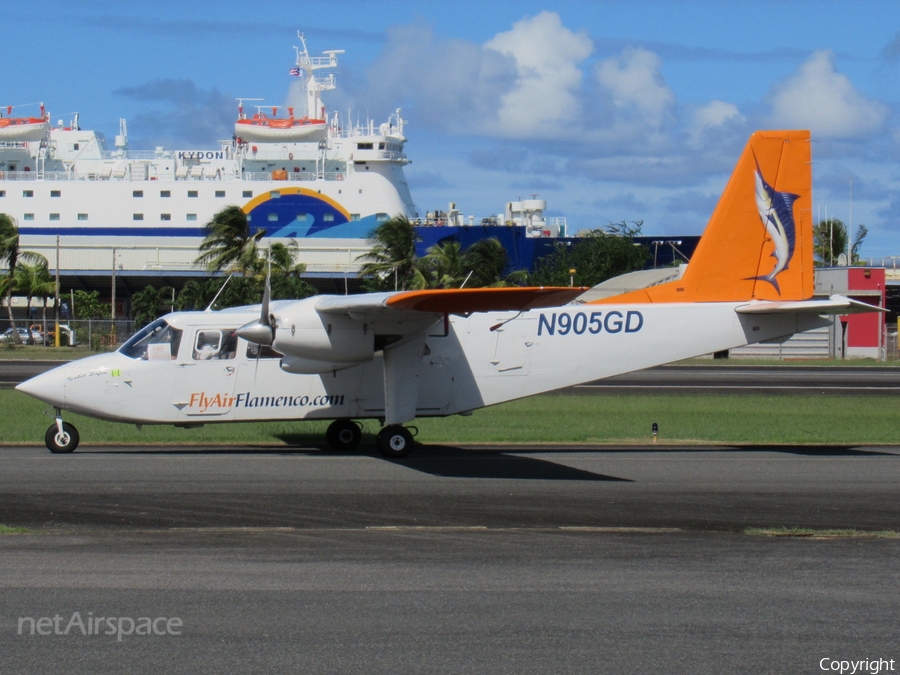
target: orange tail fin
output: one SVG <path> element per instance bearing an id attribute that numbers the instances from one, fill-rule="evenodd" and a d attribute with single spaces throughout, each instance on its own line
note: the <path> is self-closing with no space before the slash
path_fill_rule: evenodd
<path id="1" fill-rule="evenodd" d="M 722 195 L 683 277 L 679 280 L 601 300 L 596 303 L 701 302 L 758 300 L 805 300 L 813 296 L 813 255 L 810 135 L 808 131 L 760 131 L 752 135 Z"/>

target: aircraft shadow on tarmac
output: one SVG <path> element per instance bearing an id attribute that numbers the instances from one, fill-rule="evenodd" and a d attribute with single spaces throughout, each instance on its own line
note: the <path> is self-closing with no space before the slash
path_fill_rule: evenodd
<path id="1" fill-rule="evenodd" d="M 287 455 L 345 456 L 349 454 L 373 458 L 432 475 L 442 477 L 530 480 L 604 481 L 633 482 L 629 479 L 592 472 L 521 454 L 513 450 L 489 449 L 470 450 L 441 445 L 418 445 L 411 456 L 400 460 L 384 459 L 370 444 L 365 444 L 357 451 L 346 453 L 308 445 L 301 447 L 244 446 L 240 448 L 188 447 L 110 449 L 80 450 L 78 454 L 137 455 Z"/>

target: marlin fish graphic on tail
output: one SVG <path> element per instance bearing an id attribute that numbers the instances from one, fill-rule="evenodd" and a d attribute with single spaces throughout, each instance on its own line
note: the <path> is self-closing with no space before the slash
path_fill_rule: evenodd
<path id="1" fill-rule="evenodd" d="M 756 202 L 760 218 L 774 246 L 774 252 L 770 255 L 776 259 L 774 268 L 770 273 L 750 278 L 769 282 L 780 295 L 780 288 L 776 278 L 778 274 L 787 269 L 795 251 L 796 233 L 793 211 L 793 205 L 799 195 L 787 192 L 778 192 L 766 182 L 757 162 L 755 174 L 755 186 Z"/>

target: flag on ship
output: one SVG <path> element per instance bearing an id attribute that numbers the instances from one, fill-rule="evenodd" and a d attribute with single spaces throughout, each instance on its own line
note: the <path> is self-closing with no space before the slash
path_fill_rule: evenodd
<path id="1" fill-rule="evenodd" d="M 292 76 L 300 76 L 301 72 L 300 68 L 294 68 L 290 69 L 289 74 Z"/>

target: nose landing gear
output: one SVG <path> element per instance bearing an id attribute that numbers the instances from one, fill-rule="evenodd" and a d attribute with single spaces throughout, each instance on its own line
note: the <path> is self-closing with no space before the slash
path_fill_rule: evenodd
<path id="1" fill-rule="evenodd" d="M 58 409 L 54 424 L 50 425 L 45 434 L 45 443 L 47 447 L 51 452 L 56 454 L 73 452 L 79 444 L 80 437 L 76 428 L 71 423 L 63 422 Z"/>

